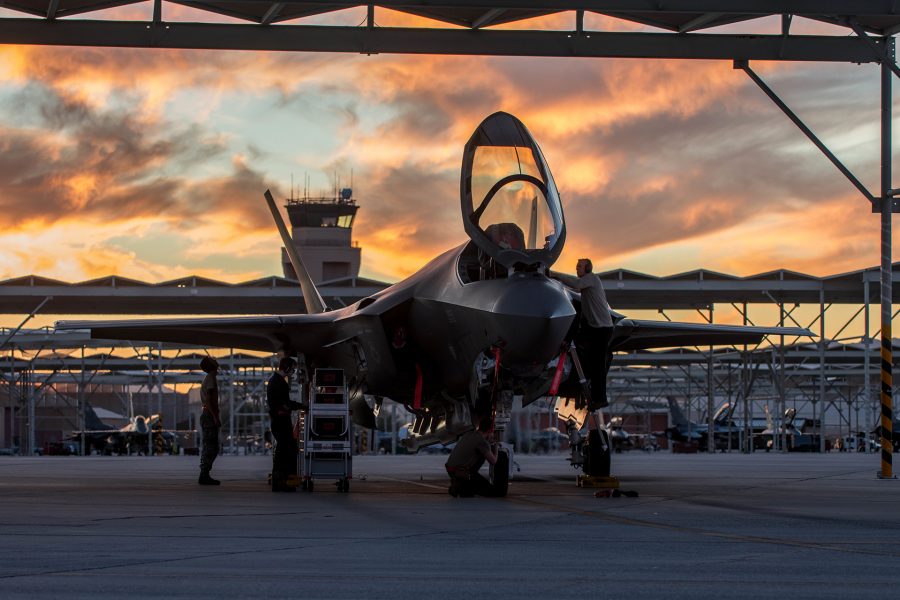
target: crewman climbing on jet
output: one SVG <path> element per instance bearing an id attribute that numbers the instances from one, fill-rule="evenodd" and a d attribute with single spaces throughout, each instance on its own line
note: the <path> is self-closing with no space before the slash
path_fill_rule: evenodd
<path id="1" fill-rule="evenodd" d="M 585 376 L 590 382 L 589 410 L 594 410 L 604 407 L 608 404 L 606 394 L 606 379 L 612 357 L 609 351 L 609 346 L 614 324 L 603 286 L 598 276 L 593 273 L 592 261 L 587 258 L 580 258 L 576 265 L 576 277 L 552 271 L 548 272 L 551 277 L 558 280 L 581 295 L 581 317 L 578 331 L 575 338 L 576 347 Z"/>

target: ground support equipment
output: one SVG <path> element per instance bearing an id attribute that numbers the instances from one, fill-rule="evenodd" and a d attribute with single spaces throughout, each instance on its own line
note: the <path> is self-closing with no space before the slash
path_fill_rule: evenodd
<path id="1" fill-rule="evenodd" d="M 619 488 L 620 484 L 618 478 L 613 476 L 604 477 L 600 476 L 595 476 L 583 474 L 578 474 L 576 481 L 577 487 L 596 488 Z"/>
<path id="2" fill-rule="evenodd" d="M 309 408 L 304 420 L 302 452 L 302 467 L 303 489 L 312 493 L 316 479 L 335 479 L 339 492 L 349 492 L 349 482 L 352 476 L 351 427 L 348 394 L 343 369 L 316 369 L 310 385 Z"/>

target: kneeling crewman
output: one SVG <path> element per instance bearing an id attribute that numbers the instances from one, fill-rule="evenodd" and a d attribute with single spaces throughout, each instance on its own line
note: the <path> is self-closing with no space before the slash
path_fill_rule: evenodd
<path id="1" fill-rule="evenodd" d="M 455 497 L 470 497 L 477 495 L 490 497 L 500 495 L 489 480 L 480 474 L 479 470 L 486 460 L 491 466 L 496 464 L 498 459 L 497 455 L 491 448 L 490 439 L 491 419 L 483 418 L 478 422 L 478 427 L 464 434 L 458 439 L 454 448 L 450 454 L 445 466 L 451 481 L 448 492 Z"/>

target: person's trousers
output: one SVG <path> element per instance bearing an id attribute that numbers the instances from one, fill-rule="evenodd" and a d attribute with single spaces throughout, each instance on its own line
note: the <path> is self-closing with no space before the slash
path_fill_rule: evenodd
<path id="1" fill-rule="evenodd" d="M 273 458 L 273 479 L 276 475 L 283 478 L 297 474 L 297 463 L 298 447 L 297 442 L 293 435 L 293 425 L 289 415 L 272 418 L 271 430 L 276 442 Z"/>
<path id="2" fill-rule="evenodd" d="M 591 397 L 589 401 L 589 410 L 594 410 L 608 406 L 606 387 L 606 380 L 612 356 L 608 349 L 613 330 L 613 327 L 605 327 L 595 328 L 583 323 L 576 339 L 576 345 L 585 375 L 591 385 Z"/>
<path id="3" fill-rule="evenodd" d="M 476 495 L 487 497 L 493 497 L 498 495 L 492 483 L 478 472 L 468 473 L 462 470 L 457 475 L 457 472 L 452 472 L 448 467 L 448 473 L 450 477 L 450 491 L 451 495 L 462 497 L 471 497 Z"/>
<path id="4" fill-rule="evenodd" d="M 201 472 L 209 473 L 219 452 L 219 428 L 215 423 L 215 419 L 209 411 L 203 410 L 200 418 L 202 442 L 201 447 L 200 468 Z"/>

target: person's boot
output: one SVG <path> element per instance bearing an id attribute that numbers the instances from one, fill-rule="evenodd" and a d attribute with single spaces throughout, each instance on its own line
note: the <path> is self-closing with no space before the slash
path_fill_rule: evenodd
<path id="1" fill-rule="evenodd" d="M 209 471 L 201 471 L 201 473 L 198 480 L 198 484 L 203 485 L 220 485 L 220 481 L 215 479 L 210 476 Z"/>

